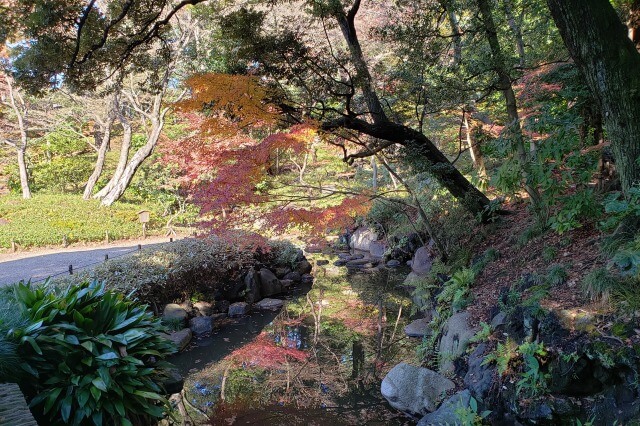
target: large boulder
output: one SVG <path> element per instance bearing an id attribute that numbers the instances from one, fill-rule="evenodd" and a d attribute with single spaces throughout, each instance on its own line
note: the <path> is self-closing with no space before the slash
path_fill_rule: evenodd
<path id="1" fill-rule="evenodd" d="M 259 300 L 263 297 L 260 276 L 252 267 L 247 274 L 244 279 L 245 289 L 246 291 L 245 296 L 245 300 L 249 303 L 253 303 Z"/>
<path id="2" fill-rule="evenodd" d="M 214 309 L 212 303 L 200 301 L 193 304 L 193 308 L 197 315 L 198 316 L 208 316 L 212 314 Z"/>
<path id="3" fill-rule="evenodd" d="M 184 323 L 187 320 L 188 316 L 187 310 L 177 304 L 168 304 L 164 307 L 163 314 L 163 321 L 168 322 L 180 322 Z"/>
<path id="4" fill-rule="evenodd" d="M 277 311 L 283 307 L 284 303 L 281 299 L 274 299 L 266 298 L 254 304 L 254 308 L 260 310 L 264 310 Z"/>
<path id="5" fill-rule="evenodd" d="M 370 243 L 378 240 L 378 235 L 374 232 L 368 228 L 358 228 L 351 236 L 349 244 L 352 249 L 365 251 L 369 251 Z"/>
<path id="6" fill-rule="evenodd" d="M 408 413 L 418 415 L 425 415 L 436 410 L 445 397 L 447 393 L 455 388 L 455 384 L 444 376 L 434 371 L 424 368 L 414 366 L 404 363 L 399 363 L 384 377 L 381 387 L 381 392 L 390 405 L 399 410 Z"/>
<path id="7" fill-rule="evenodd" d="M 431 248 L 427 246 L 423 246 L 418 249 L 415 253 L 413 258 L 411 264 L 412 271 L 419 275 L 424 275 L 428 273 L 431 269 L 434 259 L 431 250 Z"/>
<path id="8" fill-rule="evenodd" d="M 447 399 L 436 411 L 425 416 L 418 422 L 417 426 L 448 425 L 458 425 L 460 421 L 459 417 L 455 411 L 469 407 L 471 396 L 469 390 L 464 390 Z"/>
<path id="9" fill-rule="evenodd" d="M 231 317 L 235 317 L 242 316 L 248 314 L 250 310 L 250 306 L 248 303 L 242 302 L 238 302 L 230 305 L 228 311 L 228 316 Z"/>
<path id="10" fill-rule="evenodd" d="M 387 249 L 387 247 L 383 242 L 379 241 L 371 241 L 369 244 L 369 250 L 370 254 L 374 257 L 381 258 L 384 256 Z"/>
<path id="11" fill-rule="evenodd" d="M 472 396 L 478 400 L 484 400 L 493 384 L 496 374 L 496 370 L 494 366 L 490 364 L 485 364 L 483 365 L 485 357 L 484 353 L 487 347 L 486 343 L 480 343 L 468 358 L 468 370 L 464 378 L 464 383 L 471 393 Z"/>
<path id="12" fill-rule="evenodd" d="M 212 317 L 208 316 L 198 316 L 200 317 L 195 317 L 190 320 L 189 323 L 190 328 L 195 335 L 198 336 L 209 333 L 213 330 L 213 321 Z"/>
<path id="13" fill-rule="evenodd" d="M 181 329 L 183 330 L 172 332 L 166 337 L 175 344 L 179 351 L 183 350 L 190 342 L 192 338 L 192 329 L 188 328 Z"/>
<path id="14" fill-rule="evenodd" d="M 441 339 L 439 348 L 440 372 L 443 374 L 453 374 L 455 371 L 454 361 L 464 354 L 470 340 L 475 336 L 477 329 L 469 326 L 469 314 L 466 310 L 455 314 L 451 316 L 443 328 L 443 335 Z"/>
<path id="15" fill-rule="evenodd" d="M 260 290 L 262 297 L 266 297 L 279 294 L 283 292 L 283 288 L 282 284 L 275 274 L 268 269 L 262 267 L 259 272 Z M 257 300 L 253 300 L 254 303 Z"/>
<path id="16" fill-rule="evenodd" d="M 423 338 L 432 334 L 432 331 L 429 325 L 431 321 L 431 318 L 422 318 L 416 320 L 405 326 L 404 330 L 405 334 L 409 337 L 419 338 Z"/>
<path id="17" fill-rule="evenodd" d="M 286 274 L 285 275 L 282 279 L 285 280 L 289 280 L 295 283 L 299 283 L 301 280 L 301 276 L 303 275 L 296 271 L 294 271 Z"/>

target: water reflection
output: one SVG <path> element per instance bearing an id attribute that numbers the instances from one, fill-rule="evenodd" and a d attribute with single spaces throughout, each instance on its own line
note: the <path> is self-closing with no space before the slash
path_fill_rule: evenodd
<path id="1" fill-rule="evenodd" d="M 176 361 L 182 371 L 187 374 L 184 394 L 193 422 L 200 424 L 345 424 L 378 424 L 403 425 L 412 423 L 389 407 L 379 393 L 380 380 L 396 362 L 413 354 L 413 346 L 402 339 L 400 330 L 406 324 L 409 300 L 394 288 L 403 280 L 405 272 L 378 270 L 359 273 L 328 265 L 314 270 L 316 279 L 312 287 L 300 289 L 286 300 L 285 306 L 280 313 L 260 313 L 235 321 L 212 336 L 196 342 L 195 347 L 177 356 Z"/>

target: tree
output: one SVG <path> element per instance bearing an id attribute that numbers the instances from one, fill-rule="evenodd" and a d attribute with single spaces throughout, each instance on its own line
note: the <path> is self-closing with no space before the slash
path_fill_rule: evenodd
<path id="1" fill-rule="evenodd" d="M 640 56 L 633 43 L 628 37 L 628 30 L 622 23 L 613 7 L 607 0 L 547 0 L 550 11 L 564 41 L 572 57 L 583 73 L 603 115 L 603 123 L 611 142 L 624 194 L 628 194 L 630 189 L 640 183 L 640 72 Z"/>

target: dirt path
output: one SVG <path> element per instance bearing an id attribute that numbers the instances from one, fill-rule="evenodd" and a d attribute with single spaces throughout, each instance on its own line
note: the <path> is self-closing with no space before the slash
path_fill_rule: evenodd
<path id="1" fill-rule="evenodd" d="M 35 282 L 43 281 L 46 277 L 68 273 L 69 265 L 73 265 L 73 270 L 77 271 L 89 268 L 105 260 L 105 254 L 111 259 L 134 253 L 138 248 L 139 243 L 143 248 L 153 247 L 158 245 L 169 243 L 169 238 L 163 237 L 151 237 L 146 239 L 119 241 L 109 244 L 70 247 L 66 248 L 41 249 L 23 252 L 0 254 L 0 286 L 11 284 L 23 280 L 31 280 Z M 176 240 L 184 237 L 173 237 Z"/>

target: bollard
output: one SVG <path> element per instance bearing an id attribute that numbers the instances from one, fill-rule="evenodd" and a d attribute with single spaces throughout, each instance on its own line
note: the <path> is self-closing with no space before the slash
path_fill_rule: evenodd
<path id="1" fill-rule="evenodd" d="M 104 258 L 105 262 L 109 259 L 108 254 L 105 254 L 105 260 Z"/>
<path id="2" fill-rule="evenodd" d="M 170 238 L 170 242 L 173 242 L 173 238 L 171 236 Z"/>
<path id="3" fill-rule="evenodd" d="M 69 265 L 69 269 L 68 267 L 69 273 L 71 275 L 73 275 L 73 266 L 71 265 Z"/>
<path id="4" fill-rule="evenodd" d="M 141 244 L 138 244 L 138 250 L 141 250 L 142 247 Z"/>
<path id="5" fill-rule="evenodd" d="M 15 242 L 15 241 L 12 240 L 11 243 L 12 251 L 15 252 L 17 251 L 17 246 Z"/>

